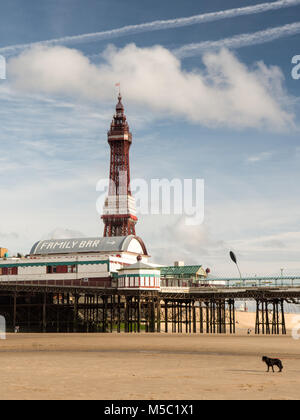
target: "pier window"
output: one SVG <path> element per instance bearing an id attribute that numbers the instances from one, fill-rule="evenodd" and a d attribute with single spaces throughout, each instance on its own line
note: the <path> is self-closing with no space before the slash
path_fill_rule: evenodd
<path id="1" fill-rule="evenodd" d="M 67 268 L 68 273 L 74 273 L 78 270 L 75 269 L 77 268 L 76 265 L 68 265 Z"/>
<path id="2" fill-rule="evenodd" d="M 3 267 L 0 273 L 0 274 L 5 275 L 17 275 L 18 273 L 18 267 Z"/>

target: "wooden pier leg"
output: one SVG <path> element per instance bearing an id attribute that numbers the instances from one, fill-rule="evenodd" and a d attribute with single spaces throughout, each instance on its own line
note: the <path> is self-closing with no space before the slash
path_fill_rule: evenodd
<path id="1" fill-rule="evenodd" d="M 149 309 L 148 298 L 145 298 L 144 308 L 145 318 L 145 332 L 149 332 L 149 328 L 148 324 L 149 314 L 148 315 Z"/>
<path id="2" fill-rule="evenodd" d="M 256 321 L 255 330 L 255 334 L 260 334 L 260 321 L 259 312 L 260 302 L 257 298 L 256 303 Z"/>
<path id="3" fill-rule="evenodd" d="M 229 316 L 230 333 L 231 335 L 233 331 L 232 324 L 232 303 L 231 298 L 228 302 Z"/>
<path id="4" fill-rule="evenodd" d="M 131 332 L 136 332 L 136 298 L 134 297 L 132 297 L 131 302 L 131 319 L 132 323 Z"/>
<path id="5" fill-rule="evenodd" d="M 216 305 L 217 321 L 217 331 L 219 334 L 222 333 L 222 302 L 220 301 L 218 301 Z"/>
<path id="6" fill-rule="evenodd" d="M 130 332 L 132 333 L 134 330 L 134 299 L 132 296 L 130 299 L 130 308 L 129 315 L 130 313 L 129 320 Z"/>
<path id="7" fill-rule="evenodd" d="M 174 327 L 173 322 L 174 322 L 173 320 L 174 314 L 173 301 L 171 301 L 171 309 L 170 307 L 171 311 L 171 321 L 172 329 L 172 333 L 174 333 Z"/>
<path id="8" fill-rule="evenodd" d="M 178 333 L 182 333 L 182 330 L 183 326 L 182 328 L 183 316 L 183 303 L 181 299 L 178 304 L 179 305 L 178 308 Z"/>
<path id="9" fill-rule="evenodd" d="M 95 324 L 95 330 L 98 334 L 99 330 L 99 297 L 97 293 L 95 296 L 95 322 L 94 320 Z"/>
<path id="10" fill-rule="evenodd" d="M 216 304 L 214 300 L 212 303 L 212 314 L 213 328 L 213 332 L 215 335 L 216 331 Z"/>
<path id="11" fill-rule="evenodd" d="M 185 301 L 185 332 L 188 333 L 188 303 L 189 302 Z"/>
<path id="12" fill-rule="evenodd" d="M 13 328 L 15 332 L 16 324 L 17 307 L 17 294 L 18 293 L 14 292 L 13 299 Z"/>
<path id="13" fill-rule="evenodd" d="M 67 293 L 67 304 L 68 308 L 67 323 L 67 332 L 70 333 L 71 321 L 71 308 L 70 295 L 71 294 Z M 47 303 L 47 300 L 46 301 Z"/>
<path id="14" fill-rule="evenodd" d="M 146 332 L 149 333 L 150 331 L 150 307 L 149 298 L 146 298 L 146 310 L 145 314 L 146 326 Z"/>
<path id="15" fill-rule="evenodd" d="M 209 334 L 210 332 L 210 309 L 209 307 L 210 303 L 209 301 L 205 303 L 206 307 L 206 333 Z"/>
<path id="16" fill-rule="evenodd" d="M 262 317 L 262 333 L 264 336 L 265 332 L 265 301 L 262 301 L 262 307 L 261 311 Z"/>
<path id="17" fill-rule="evenodd" d="M 235 334 L 236 330 L 236 323 L 235 308 L 235 302 L 233 298 L 232 300 L 232 313 L 233 329 L 233 334 Z"/>
<path id="18" fill-rule="evenodd" d="M 44 293 L 43 300 L 43 333 L 45 333 L 47 329 L 46 314 L 46 309 L 47 297 L 46 293 Z"/>
<path id="19" fill-rule="evenodd" d="M 281 308 L 281 316 L 282 334 L 285 335 L 286 335 L 286 327 L 285 322 L 284 305 L 284 301 L 282 298 L 280 302 Z"/>
<path id="20" fill-rule="evenodd" d="M 209 316 L 210 322 L 210 334 L 214 333 L 213 332 L 213 302 L 211 301 L 209 302 L 210 312 Z"/>
<path id="21" fill-rule="evenodd" d="M 164 301 L 165 309 L 165 333 L 168 333 L 168 300 L 166 300 Z"/>
<path id="22" fill-rule="evenodd" d="M 103 332 L 107 332 L 107 321 L 108 317 L 107 310 L 107 300 L 108 300 L 107 296 L 104 296 L 102 297 L 103 301 Z"/>
<path id="23" fill-rule="evenodd" d="M 182 313 L 181 315 L 182 302 L 180 299 L 177 303 L 177 325 L 178 329 L 177 327 L 179 333 L 181 333 L 182 327 L 181 319 Z"/>
<path id="24" fill-rule="evenodd" d="M 266 321 L 266 334 L 269 335 L 270 333 L 270 326 L 269 319 L 268 306 L 268 302 L 266 299 L 265 303 L 265 307 Z"/>
<path id="25" fill-rule="evenodd" d="M 221 335 L 223 332 L 224 325 L 223 314 L 223 302 L 221 301 L 219 301 L 219 330 Z"/>
<path id="26" fill-rule="evenodd" d="M 84 319 L 86 332 L 89 332 L 88 315 L 89 313 L 88 304 L 88 297 L 85 293 L 84 302 Z M 59 302 L 59 297 L 58 300 Z"/>
<path id="27" fill-rule="evenodd" d="M 129 296 L 128 303 L 129 303 L 128 310 L 129 316 L 128 314 L 129 328 L 129 332 L 131 333 L 133 332 L 133 328 L 132 315 L 133 317 L 132 311 L 133 313 L 132 300 L 134 298 L 130 297 Z"/>
<path id="28" fill-rule="evenodd" d="M 125 328 L 125 333 L 128 333 L 129 331 L 129 299 L 126 295 L 125 302 L 124 318 Z"/>
<path id="29" fill-rule="evenodd" d="M 132 332 L 136 333 L 137 331 L 137 316 L 136 301 L 136 297 L 133 297 L 132 300 Z"/>
<path id="30" fill-rule="evenodd" d="M 98 296 L 96 293 L 94 296 L 94 310 L 93 308 L 94 313 L 93 320 L 94 326 L 94 330 L 97 334 L 99 332 L 98 325 Z"/>
<path id="31" fill-rule="evenodd" d="M 196 316 L 196 310 L 195 303 L 193 300 L 192 304 L 192 308 L 193 320 L 193 333 L 195 334 L 197 331 Z"/>
<path id="32" fill-rule="evenodd" d="M 180 332 L 179 321 L 179 307 L 180 303 L 177 301 L 175 301 L 175 332 L 179 333 Z"/>
<path id="33" fill-rule="evenodd" d="M 226 316 L 226 302 L 224 299 L 223 304 L 223 332 L 225 335 L 227 331 Z"/>
<path id="34" fill-rule="evenodd" d="M 202 335 L 204 331 L 203 320 L 203 308 L 202 301 L 199 301 L 199 318 L 200 328 L 200 332 Z"/>
<path id="35" fill-rule="evenodd" d="M 189 320 L 189 332 L 191 335 L 192 329 L 192 313 L 191 306 L 191 302 L 190 300 L 188 304 Z"/>
<path id="36" fill-rule="evenodd" d="M 161 332 L 161 302 L 159 296 L 157 299 L 157 332 Z"/>
<path id="37" fill-rule="evenodd" d="M 134 332 L 137 333 L 137 328 L 138 330 L 137 326 L 138 312 L 138 310 L 137 297 L 134 297 L 133 302 L 133 306 L 134 322 Z"/>
<path id="38" fill-rule="evenodd" d="M 94 328 L 95 332 L 99 333 L 99 329 L 98 314 L 98 308 L 99 304 L 98 300 L 98 294 L 95 294 L 94 297 Z"/>
<path id="39" fill-rule="evenodd" d="M 110 307 L 111 305 L 110 310 L 110 331 L 112 334 L 113 330 L 114 316 L 114 297 L 112 294 L 110 297 Z"/>
<path id="40" fill-rule="evenodd" d="M 280 327 L 279 323 L 280 325 L 279 316 L 279 302 L 280 301 L 276 300 L 276 323 L 277 335 L 281 334 L 280 333 L 280 328 L 278 327 Z"/>
<path id="41" fill-rule="evenodd" d="M 188 333 L 188 303 L 189 302 L 185 301 L 185 333 Z"/>
<path id="42" fill-rule="evenodd" d="M 141 331 L 141 301 L 140 296 L 138 296 L 137 301 L 137 332 L 140 333 Z"/>
<path id="43" fill-rule="evenodd" d="M 78 316 L 78 299 L 79 299 L 77 294 L 75 292 L 73 299 L 74 297 L 74 305 L 73 322 L 73 332 L 77 333 L 78 324 L 77 326 Z"/>
<path id="44" fill-rule="evenodd" d="M 180 299 L 177 303 L 177 321 L 178 329 L 178 333 L 181 333 L 182 331 L 182 324 L 181 320 L 182 316 L 182 302 Z"/>
<path id="45" fill-rule="evenodd" d="M 178 323 L 178 332 L 181 333 L 182 333 L 182 327 L 183 315 L 182 311 L 183 313 L 182 301 L 179 301 L 179 306 Z"/>
<path id="46" fill-rule="evenodd" d="M 58 294 L 57 297 L 57 301 L 56 310 L 57 308 L 56 315 L 56 323 L 57 321 L 56 328 L 56 332 L 59 333 L 60 331 L 60 321 L 59 317 L 60 301 L 60 294 Z"/>
<path id="47" fill-rule="evenodd" d="M 84 295 L 84 301 L 83 316 L 84 326 L 86 329 L 87 317 L 87 298 L 85 293 Z"/>
<path id="48" fill-rule="evenodd" d="M 272 335 L 275 334 L 276 334 L 275 325 L 275 305 L 273 300 L 272 303 Z"/>
<path id="49" fill-rule="evenodd" d="M 88 318 L 89 332 L 92 332 L 93 330 L 92 320 L 93 318 L 93 311 L 92 307 L 93 303 L 93 295 L 89 295 L 88 302 Z"/>
<path id="50" fill-rule="evenodd" d="M 178 301 L 177 299 L 175 309 L 176 325 L 176 330 L 179 334 L 180 332 L 180 309 L 181 301 Z"/>
<path id="51" fill-rule="evenodd" d="M 220 308 L 221 316 L 221 333 L 224 334 L 225 332 L 226 325 L 225 314 L 224 301 L 222 301 L 221 304 L 221 310 Z"/>
<path id="52" fill-rule="evenodd" d="M 220 312 L 221 316 L 221 332 L 223 335 L 226 331 L 225 332 L 226 326 L 225 312 L 224 301 L 222 301 L 221 304 Z"/>
<path id="53" fill-rule="evenodd" d="M 131 298 L 129 297 L 127 297 L 127 326 L 128 324 L 127 332 L 130 333 L 131 331 Z"/>
<path id="54" fill-rule="evenodd" d="M 220 320 L 221 322 L 220 315 L 220 303 L 218 300 L 215 304 L 215 315 L 216 331 L 218 333 L 220 333 L 220 324 L 221 326 Z"/>
<path id="55" fill-rule="evenodd" d="M 155 332 L 155 302 L 154 298 L 151 299 L 150 314 L 150 332 Z"/>
<path id="56" fill-rule="evenodd" d="M 178 317 L 178 301 L 174 301 L 174 331 L 175 333 L 179 332 Z"/>
<path id="57" fill-rule="evenodd" d="M 117 300 L 118 300 L 117 309 L 117 317 L 118 315 L 117 324 L 117 332 L 120 333 L 121 331 L 121 297 L 122 296 L 118 295 Z"/>

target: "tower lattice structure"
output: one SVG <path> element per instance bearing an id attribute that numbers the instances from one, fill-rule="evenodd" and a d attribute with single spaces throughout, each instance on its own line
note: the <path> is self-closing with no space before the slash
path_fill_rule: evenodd
<path id="1" fill-rule="evenodd" d="M 119 93 L 118 98 L 118 102 L 116 106 L 116 112 L 113 118 L 108 135 L 108 142 L 110 146 L 110 162 L 109 185 L 108 196 L 105 201 L 102 218 L 104 223 L 104 237 L 135 235 L 135 225 L 137 221 L 135 204 L 135 200 L 132 196 L 130 186 L 130 173 L 129 152 L 132 141 L 132 135 L 129 128 L 124 111 L 121 94 Z"/>

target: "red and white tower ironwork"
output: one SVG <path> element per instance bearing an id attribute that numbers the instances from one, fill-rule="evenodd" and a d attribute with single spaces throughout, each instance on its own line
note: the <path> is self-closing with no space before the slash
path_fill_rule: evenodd
<path id="1" fill-rule="evenodd" d="M 135 225 L 137 221 L 135 204 L 135 200 L 132 196 L 130 186 L 130 174 L 129 151 L 132 141 L 132 135 L 129 128 L 124 111 L 121 94 L 119 93 L 118 98 L 118 102 L 116 106 L 116 112 L 113 118 L 110 129 L 108 132 L 108 141 L 111 150 L 110 161 L 109 189 L 108 196 L 105 201 L 102 218 L 104 223 L 104 237 L 135 235 Z"/>

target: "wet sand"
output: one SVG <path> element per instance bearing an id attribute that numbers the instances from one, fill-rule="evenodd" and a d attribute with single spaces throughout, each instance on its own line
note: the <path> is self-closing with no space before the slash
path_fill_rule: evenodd
<path id="1" fill-rule="evenodd" d="M 151 334 L 12 334 L 7 336 L 7 340 L 0 340 L 0 399 L 153 399 L 300 399 L 300 341 L 292 340 L 290 333 L 286 336 L 247 336 L 241 322 L 237 336 L 221 335 Z M 282 373 L 266 373 L 266 367 L 261 361 L 262 354 L 281 358 L 285 367 Z"/>

